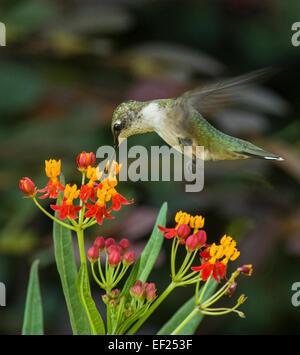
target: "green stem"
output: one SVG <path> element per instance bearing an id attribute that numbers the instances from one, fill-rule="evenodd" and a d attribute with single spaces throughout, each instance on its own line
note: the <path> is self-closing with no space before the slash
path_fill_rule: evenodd
<path id="1" fill-rule="evenodd" d="M 104 277 L 102 270 L 100 256 L 98 259 L 98 268 L 101 279 L 104 285 L 106 284 L 106 279 Z"/>
<path id="2" fill-rule="evenodd" d="M 80 205 L 78 206 L 83 207 L 80 211 L 79 214 L 79 225 L 82 226 L 83 222 L 84 215 L 85 211 L 85 205 L 83 205 L 83 201 L 81 199 L 80 201 Z M 84 185 L 85 181 L 85 174 L 83 171 L 82 176 L 82 180 L 81 185 Z"/>
<path id="3" fill-rule="evenodd" d="M 189 252 L 188 251 L 183 262 L 180 268 L 175 277 L 176 282 L 177 281 L 180 280 L 180 277 L 185 275 L 184 274 L 183 271 L 185 267 L 190 259 L 191 253 Z"/>
<path id="4" fill-rule="evenodd" d="M 127 334 L 130 335 L 134 334 L 143 324 L 150 316 L 154 311 L 162 302 L 173 290 L 177 285 L 173 282 L 171 282 L 167 288 L 161 295 L 154 303 L 150 308 L 148 312 L 131 328 Z"/>
<path id="5" fill-rule="evenodd" d="M 210 275 L 205 283 L 205 285 L 204 285 L 198 301 L 199 306 L 200 305 L 203 298 L 207 289 L 208 285 L 209 284 L 211 279 L 211 275 Z"/>
<path id="6" fill-rule="evenodd" d="M 71 225 L 65 223 L 61 221 L 53 216 L 42 207 L 38 202 L 34 196 L 33 200 L 37 207 L 50 218 L 53 220 L 57 223 L 61 225 L 66 228 L 76 231 L 76 228 L 71 226 Z"/>
<path id="7" fill-rule="evenodd" d="M 95 280 L 101 288 L 105 289 L 105 285 L 101 283 L 97 276 L 96 275 L 94 268 L 94 262 L 92 262 L 91 265 L 92 274 Z"/>
<path id="8" fill-rule="evenodd" d="M 80 255 L 81 265 L 84 264 L 86 264 L 86 259 L 84 243 L 84 234 L 82 229 L 78 229 L 80 230 L 77 230 L 77 234 L 79 250 Z"/>
<path id="9" fill-rule="evenodd" d="M 175 330 L 170 334 L 172 335 L 177 335 L 191 320 L 191 319 L 195 317 L 199 311 L 198 308 L 195 308 L 184 320 L 183 322 L 179 324 Z"/>

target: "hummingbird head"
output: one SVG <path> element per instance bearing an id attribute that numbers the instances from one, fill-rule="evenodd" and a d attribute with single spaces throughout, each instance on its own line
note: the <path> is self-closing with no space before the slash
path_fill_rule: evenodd
<path id="1" fill-rule="evenodd" d="M 111 126 L 112 132 L 114 139 L 114 145 L 117 149 L 119 145 L 119 138 L 126 138 L 137 133 L 142 133 L 146 131 L 143 123 L 141 111 L 146 104 L 147 103 L 135 101 L 131 101 L 125 102 L 121 104 L 115 109 L 112 120 Z"/>

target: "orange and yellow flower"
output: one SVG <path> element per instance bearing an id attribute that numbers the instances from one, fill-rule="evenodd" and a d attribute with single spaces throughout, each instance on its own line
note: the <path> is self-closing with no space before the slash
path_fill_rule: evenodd
<path id="1" fill-rule="evenodd" d="M 84 187 L 81 193 L 81 199 L 85 201 L 88 197 L 94 202 L 95 200 L 94 195 L 96 191 L 98 200 L 94 205 L 87 203 L 85 205 L 88 210 L 85 214 L 85 217 L 95 217 L 98 224 L 102 225 L 103 221 L 103 216 L 110 219 L 114 218 L 108 213 L 112 210 L 117 211 L 121 208 L 121 205 L 127 205 L 133 203 L 133 200 L 128 200 L 123 196 L 117 192 L 115 188 L 118 183 L 116 176 L 119 172 L 120 166 L 117 162 L 113 161 L 109 167 L 109 163 L 107 164 L 106 169 L 107 171 L 109 169 L 108 177 L 104 179 L 101 183 L 94 187 L 93 186 L 95 180 L 91 179 L 88 186 Z M 107 203 L 111 201 L 113 206 L 107 209 Z"/>
<path id="2" fill-rule="evenodd" d="M 96 183 L 96 180 L 98 180 L 101 178 L 102 174 L 99 170 L 98 168 L 93 168 L 95 167 L 88 166 L 87 170 L 86 175 L 89 180 L 89 181 L 86 185 L 82 185 L 80 191 L 80 199 L 83 201 L 87 201 L 88 198 L 90 198 L 92 202 L 96 202 L 95 201 L 96 192 L 99 186 L 100 185 Z"/>
<path id="3" fill-rule="evenodd" d="M 79 217 L 75 214 L 83 208 L 80 206 L 74 206 L 73 201 L 74 199 L 78 198 L 80 192 L 81 191 L 77 189 L 77 185 L 75 183 L 72 187 L 68 184 L 67 184 L 64 191 L 64 196 L 63 200 L 62 205 L 50 205 L 52 209 L 56 211 L 60 211 L 59 216 L 60 219 L 64 220 L 68 216 L 73 219 L 77 219 Z"/>
<path id="4" fill-rule="evenodd" d="M 185 212 L 180 211 L 176 213 L 175 218 L 175 222 L 176 224 L 175 228 L 166 228 L 158 225 L 158 229 L 164 232 L 164 237 L 168 239 L 170 239 L 179 234 L 177 232 L 179 226 L 184 225 L 188 226 L 192 229 L 194 234 L 198 232 L 199 229 L 203 228 L 205 220 L 202 216 L 197 215 L 193 216 Z M 184 244 L 184 240 L 181 240 L 180 244 Z M 178 238 L 181 239 L 186 239 L 184 238 Z"/>
<path id="5" fill-rule="evenodd" d="M 97 195 L 98 199 L 96 203 L 94 205 L 86 203 L 85 206 L 89 210 L 85 212 L 85 217 L 95 217 L 96 220 L 99 225 L 102 225 L 103 221 L 103 217 L 105 217 L 108 219 L 113 219 L 115 218 L 108 213 L 112 210 L 111 209 L 107 210 L 106 208 L 105 195 L 100 188 L 97 191 Z"/>
<path id="6" fill-rule="evenodd" d="M 202 280 L 206 281 L 210 275 L 218 282 L 226 276 L 226 272 L 227 264 L 229 260 L 234 261 L 239 257 L 240 253 L 236 247 L 236 242 L 229 236 L 224 235 L 220 241 L 220 245 L 212 244 L 209 249 L 199 254 L 206 259 L 210 256 L 209 260 L 205 261 L 201 266 L 193 267 L 192 268 L 193 271 L 202 271 L 201 276 Z"/>
<path id="7" fill-rule="evenodd" d="M 46 174 L 50 179 L 48 183 L 44 189 L 41 189 L 37 191 L 40 192 L 45 192 L 47 193 L 43 195 L 38 198 L 43 199 L 49 196 L 51 198 L 55 199 L 57 198 L 60 191 L 64 191 L 64 187 L 60 182 L 58 178 L 60 174 L 61 170 L 61 160 L 57 161 L 53 159 L 49 159 L 51 160 L 45 161 L 45 170 Z"/>

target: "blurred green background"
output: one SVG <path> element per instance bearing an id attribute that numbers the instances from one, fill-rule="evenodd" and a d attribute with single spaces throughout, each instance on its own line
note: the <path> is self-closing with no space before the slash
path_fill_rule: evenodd
<path id="1" fill-rule="evenodd" d="M 212 79 L 242 74 L 252 70 L 271 66 L 280 70 L 270 81 L 248 93 L 239 107 L 228 108 L 211 119 L 214 125 L 228 133 L 251 141 L 285 158 L 284 162 L 275 163 L 257 160 L 207 163 L 205 167 L 205 187 L 201 193 L 184 193 L 184 184 L 176 182 L 152 182 L 120 183 L 120 192 L 129 198 L 134 197 L 135 204 L 120 211 L 116 220 L 105 223 L 102 229 L 95 227 L 88 232 L 87 247 L 97 235 L 130 238 L 136 253 L 140 253 L 149 236 L 159 208 L 163 201 L 168 201 L 170 226 L 176 211 L 180 209 L 205 216 L 209 243 L 217 240 L 225 233 L 230 234 L 238 241 L 242 256 L 230 268 L 247 262 L 255 265 L 252 278 L 240 277 L 236 297 L 244 292 L 249 298 L 242 308 L 247 319 L 240 319 L 235 314 L 221 317 L 206 317 L 198 329 L 198 334 L 290 334 L 300 332 L 300 309 L 291 304 L 292 284 L 300 279 L 300 135 L 299 70 L 300 48 L 291 45 L 291 25 L 300 19 L 300 0 L 186 0 L 182 1 L 118 0 L 86 1 L 64 0 L 0 0 L 0 21 L 6 24 L 8 45 L 0 48 L 0 183 L 1 200 L 0 221 L 0 281 L 7 285 L 7 307 L 0 307 L 0 334 L 19 334 L 21 329 L 30 264 L 35 257 L 41 259 L 40 274 L 46 333 L 51 334 L 70 334 L 71 330 L 54 260 L 51 222 L 37 210 L 29 200 L 24 199 L 18 188 L 18 180 L 24 176 L 30 176 L 39 187 L 45 187 L 44 160 L 51 158 L 62 159 L 66 181 L 79 182 L 79 174 L 76 168 L 76 156 L 83 150 L 95 152 L 100 145 L 112 144 L 110 122 L 113 111 L 120 102 L 130 99 L 144 100 L 172 97 Z M 142 331 L 153 334 L 192 293 L 193 289 L 183 288 L 176 291 L 157 313 L 153 315 Z M 170 243 L 166 240 L 156 267 L 151 276 L 151 281 L 156 282 L 160 294 L 169 282 L 169 265 Z M 165 143 L 154 133 L 128 139 L 129 146 L 140 144 L 148 147 Z M 100 291 L 93 285 L 95 298 L 99 304 Z M 234 303 L 232 298 L 223 304 Z"/>

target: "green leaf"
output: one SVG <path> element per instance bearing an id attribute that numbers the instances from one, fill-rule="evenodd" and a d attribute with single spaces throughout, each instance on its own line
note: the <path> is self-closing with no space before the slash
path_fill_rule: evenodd
<path id="1" fill-rule="evenodd" d="M 166 223 L 167 205 L 165 201 L 161 208 L 158 216 L 152 233 L 150 238 L 141 255 L 139 269 L 138 268 L 137 278 L 143 282 L 146 282 L 149 275 L 155 263 L 158 256 L 164 239 L 163 232 L 160 231 L 157 226 L 159 225 L 164 227 Z"/>
<path id="2" fill-rule="evenodd" d="M 170 335 L 195 308 L 195 296 L 193 295 L 170 319 L 160 330 L 157 334 L 160 335 Z M 198 313 L 195 317 L 191 319 L 189 323 L 177 334 L 179 335 L 190 335 L 194 334 L 198 327 L 204 316 L 202 313 Z M 214 279 L 210 279 L 204 296 L 203 301 L 207 300 L 214 292 L 218 284 Z M 200 295 L 203 287 L 198 291 Z"/>
<path id="3" fill-rule="evenodd" d="M 55 222 L 54 221 L 53 228 L 54 249 L 57 268 L 59 273 L 70 319 L 72 330 L 74 335 L 90 334 L 90 330 L 88 321 L 83 307 L 80 301 L 78 290 L 76 284 L 78 275 L 75 260 L 72 240 L 71 231 L 68 229 Z M 58 212 L 56 212 L 54 216 L 58 217 Z M 62 177 L 61 181 L 64 185 L 64 180 Z"/>
<path id="4" fill-rule="evenodd" d="M 91 296 L 91 293 L 89 285 L 88 273 L 86 264 L 82 264 L 79 272 L 77 281 L 77 285 L 79 292 L 81 301 L 86 311 L 90 326 L 92 335 L 105 335 L 105 329 L 103 321 L 100 314 L 97 309 L 95 304 Z"/>
<path id="5" fill-rule="evenodd" d="M 24 318 L 22 332 L 23 335 L 44 335 L 43 324 L 43 313 L 38 274 L 38 266 L 39 260 L 35 260 L 31 267 L 28 287 L 26 301 Z"/>
<path id="6" fill-rule="evenodd" d="M 137 279 L 137 277 L 139 269 L 141 257 L 139 257 L 136 262 L 129 275 L 122 289 L 120 296 L 126 296 L 129 290 L 134 284 Z"/>

